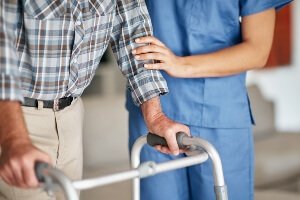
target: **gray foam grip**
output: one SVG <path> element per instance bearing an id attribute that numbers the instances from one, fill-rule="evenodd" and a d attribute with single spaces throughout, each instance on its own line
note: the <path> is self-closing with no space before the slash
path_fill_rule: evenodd
<path id="1" fill-rule="evenodd" d="M 39 182 L 45 182 L 45 180 L 43 172 L 44 170 L 50 167 L 51 166 L 47 163 L 41 162 L 39 161 L 35 163 L 35 173 L 37 178 Z"/>
<path id="2" fill-rule="evenodd" d="M 166 139 L 157 135 L 152 133 L 148 133 L 147 138 L 147 142 L 150 146 L 154 146 L 159 145 L 168 147 L 167 143 Z M 185 144 L 184 146 L 182 142 L 183 137 L 187 137 L 187 134 L 182 132 L 178 132 L 176 135 L 177 143 L 180 149 L 182 149 L 186 148 Z"/>

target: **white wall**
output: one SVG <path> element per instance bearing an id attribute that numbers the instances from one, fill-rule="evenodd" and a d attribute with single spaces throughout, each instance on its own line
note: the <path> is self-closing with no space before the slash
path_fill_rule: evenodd
<path id="1" fill-rule="evenodd" d="M 248 84 L 257 84 L 261 89 L 263 94 L 266 98 L 271 100 L 275 103 L 276 123 L 276 128 L 281 131 L 289 131 L 300 132 L 300 38 L 299 40 L 300 32 L 300 1 L 294 1 L 293 14 L 293 57 L 291 66 L 284 67 L 277 69 L 258 71 L 250 72 L 248 78 Z"/>

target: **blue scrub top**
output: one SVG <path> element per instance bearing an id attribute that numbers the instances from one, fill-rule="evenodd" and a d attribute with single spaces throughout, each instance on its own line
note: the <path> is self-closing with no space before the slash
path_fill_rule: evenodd
<path id="1" fill-rule="evenodd" d="M 153 25 L 154 35 L 173 51 L 177 56 L 185 56 L 208 53 L 227 48 L 242 42 L 240 17 L 246 16 L 272 8 L 280 8 L 292 0 L 146 0 L 148 9 Z M 175 78 L 163 73 L 170 90 L 169 94 L 162 96 L 161 101 L 163 109 L 167 116 L 174 120 L 185 124 L 213 128 L 246 128 L 250 126 L 254 123 L 251 111 L 247 92 L 245 84 L 246 73 L 241 73 L 236 75 L 223 77 L 201 78 L 189 79 Z M 140 112 L 139 108 L 134 105 L 129 94 L 127 96 L 127 108 L 131 113 Z"/>

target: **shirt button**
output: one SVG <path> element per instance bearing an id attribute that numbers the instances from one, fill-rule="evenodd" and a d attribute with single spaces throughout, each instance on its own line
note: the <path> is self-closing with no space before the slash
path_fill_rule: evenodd
<path id="1" fill-rule="evenodd" d="M 77 22 L 76 20 L 76 25 L 79 26 L 80 26 L 82 22 L 79 20 Z"/>

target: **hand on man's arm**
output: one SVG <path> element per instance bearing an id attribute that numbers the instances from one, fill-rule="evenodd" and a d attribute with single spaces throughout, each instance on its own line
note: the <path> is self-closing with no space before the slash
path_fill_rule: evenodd
<path id="1" fill-rule="evenodd" d="M 45 162 L 50 163 L 50 157 L 33 146 L 28 136 L 21 109 L 20 103 L 16 101 L 0 101 L 0 144 L 1 148 L 0 167 L 0 176 L 7 184 L 19 187 L 26 188 L 32 188 L 38 186 L 38 182 L 35 175 L 34 169 L 34 165 L 36 161 L 41 161 Z"/>
<path id="2" fill-rule="evenodd" d="M 143 114 L 147 127 L 150 132 L 158 135 L 165 138 L 167 141 L 169 148 L 167 147 L 157 146 L 156 149 L 164 153 L 167 153 L 177 155 L 179 154 L 179 150 L 176 139 L 176 133 L 180 132 L 184 132 L 190 135 L 190 131 L 188 127 L 184 125 L 175 122 L 170 119 L 162 112 L 159 97 L 155 97 L 145 102 L 141 105 L 141 107 Z"/>

